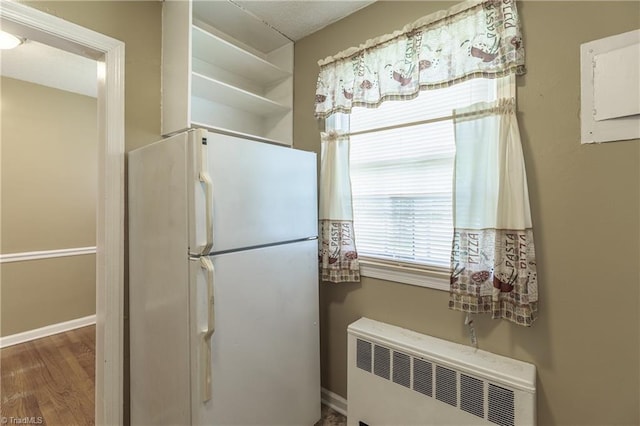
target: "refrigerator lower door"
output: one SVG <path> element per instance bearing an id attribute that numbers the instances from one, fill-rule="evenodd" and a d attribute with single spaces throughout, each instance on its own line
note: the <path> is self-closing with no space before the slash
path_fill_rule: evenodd
<path id="1" fill-rule="evenodd" d="M 314 153 L 199 130 L 191 132 L 190 179 L 190 254 L 197 255 L 258 246 L 275 242 L 290 241 L 317 235 L 317 206 L 316 157 Z"/>
<path id="2" fill-rule="evenodd" d="M 192 394 L 193 424 L 208 425 L 312 425 L 320 418 L 320 392 L 317 258 L 317 240 L 299 242 L 208 257 L 213 267 L 213 281 L 209 279 L 207 267 L 197 260 L 191 262 L 193 309 L 194 320 L 191 335 Z M 210 343 L 210 351 L 203 350 L 206 332 L 213 323 L 215 327 Z M 213 289 L 213 309 L 209 306 Z"/>

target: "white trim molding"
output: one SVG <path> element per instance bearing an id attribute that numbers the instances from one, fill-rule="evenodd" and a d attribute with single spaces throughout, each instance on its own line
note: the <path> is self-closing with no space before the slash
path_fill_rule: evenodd
<path id="1" fill-rule="evenodd" d="M 60 333 L 95 324 L 96 322 L 96 314 L 60 323 L 54 324 L 36 329 L 3 337 L 0 337 L 0 348 L 5 348 L 11 346 L 46 337 Z"/>
<path id="2" fill-rule="evenodd" d="M 98 168 L 96 262 L 96 365 L 95 424 L 99 426 L 123 424 L 124 281 L 124 120 L 125 46 L 123 42 L 15 1 L 0 0 L 0 24 L 3 30 L 41 43 L 96 60 L 98 64 Z"/>
<path id="3" fill-rule="evenodd" d="M 439 271 L 429 271 L 402 265 L 383 262 L 378 262 L 367 259 L 360 259 L 359 262 L 362 276 L 375 278 L 412 285 L 445 291 L 449 291 L 450 286 L 448 273 Z"/>
<path id="4" fill-rule="evenodd" d="M 347 414 L 347 400 L 341 396 L 326 389 L 321 387 L 321 402 L 334 410 L 339 413 L 346 416 Z"/>
<path id="5" fill-rule="evenodd" d="M 62 257 L 96 254 L 96 246 L 91 247 L 87 247 L 63 249 L 40 251 L 16 253 L 4 254 L 0 254 L 0 263 L 6 263 L 28 261 Z"/>

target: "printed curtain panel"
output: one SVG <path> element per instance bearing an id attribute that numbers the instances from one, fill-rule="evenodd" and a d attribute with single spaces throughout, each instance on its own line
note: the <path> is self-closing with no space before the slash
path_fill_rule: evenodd
<path id="1" fill-rule="evenodd" d="M 358 258 L 354 241 L 353 214 L 351 188 L 349 169 L 349 137 L 333 131 L 321 134 L 322 145 L 321 152 L 320 183 L 320 206 L 319 217 L 320 221 L 319 254 L 320 271 L 322 280 L 336 283 L 345 282 L 356 282 L 360 281 Z"/>
<path id="2" fill-rule="evenodd" d="M 492 78 L 524 73 L 524 51 L 515 0 L 473 0 L 459 4 L 450 9 L 426 16 L 398 31 L 369 41 L 359 47 L 348 49 L 332 57 L 319 61 L 320 68 L 315 97 L 315 115 L 319 120 L 337 112 L 349 113 L 352 107 L 359 106 L 374 108 L 386 100 L 413 99 L 420 90 L 445 87 L 470 78 L 479 77 Z"/>
<path id="3" fill-rule="evenodd" d="M 538 295 L 535 251 L 524 160 L 513 99 L 503 99 L 493 104 L 481 103 L 454 112 L 456 150 L 454 196 L 454 237 L 452 253 L 452 269 L 449 308 L 470 313 L 491 313 L 493 318 L 503 318 L 521 325 L 530 326 L 536 318 Z"/>

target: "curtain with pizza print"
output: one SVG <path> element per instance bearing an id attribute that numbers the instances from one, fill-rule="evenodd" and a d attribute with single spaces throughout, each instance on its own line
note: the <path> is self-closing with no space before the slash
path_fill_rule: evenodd
<path id="1" fill-rule="evenodd" d="M 320 273 L 322 280 L 335 283 L 346 282 L 358 282 L 360 278 L 358 258 L 355 246 L 354 235 L 352 200 L 349 166 L 349 139 L 346 133 L 333 130 L 321 133 L 321 149 L 319 211 L 320 226 L 319 233 L 319 251 Z M 336 122 L 335 115 L 331 121 Z"/>
<path id="2" fill-rule="evenodd" d="M 456 169 L 454 175 L 454 240 L 452 246 L 449 308 L 469 313 L 486 313 L 526 326 L 532 325 L 537 313 L 537 282 L 535 253 L 523 156 L 516 118 L 514 92 L 499 91 L 496 105 L 479 104 L 453 112 L 456 143 Z M 422 18 L 399 31 L 374 39 L 321 61 L 315 96 L 315 117 L 329 121 L 334 115 L 349 114 L 354 107 L 376 108 L 383 102 L 413 99 L 419 91 L 446 87 L 473 78 L 499 78 L 508 76 L 511 81 L 525 72 L 524 48 L 515 0 L 470 0 L 443 11 Z M 345 272 L 332 275 L 351 278 L 348 268 L 358 268 L 353 233 L 327 232 L 322 224 L 321 269 L 328 267 L 331 259 Z M 332 182 L 348 182 L 325 174 L 321 179 L 321 199 L 340 201 L 340 192 Z M 348 138 L 344 135 L 342 149 L 326 161 L 341 164 L 343 176 L 348 176 Z M 342 251 L 337 236 L 348 235 Z M 323 153 L 329 140 L 325 134 L 323 138 Z M 350 264 L 339 259 L 355 260 Z"/>
<path id="3" fill-rule="evenodd" d="M 454 123 L 456 150 L 454 176 L 454 233 L 452 249 L 452 266 L 449 308 L 470 313 L 491 313 L 493 318 L 503 318 L 520 325 L 530 326 L 536 318 L 538 295 L 535 250 L 524 159 L 516 117 L 514 99 L 503 98 L 492 104 L 478 103 L 466 108 L 454 111 Z"/>

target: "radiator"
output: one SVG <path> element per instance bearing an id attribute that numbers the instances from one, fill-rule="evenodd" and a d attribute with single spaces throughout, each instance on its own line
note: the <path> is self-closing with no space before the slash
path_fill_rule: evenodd
<path id="1" fill-rule="evenodd" d="M 470 425 L 535 425 L 536 389 L 535 384 L 536 370 L 534 365 L 436 338 L 365 318 L 361 319 L 348 326 L 348 359 L 347 422 L 349 426 Z"/>

